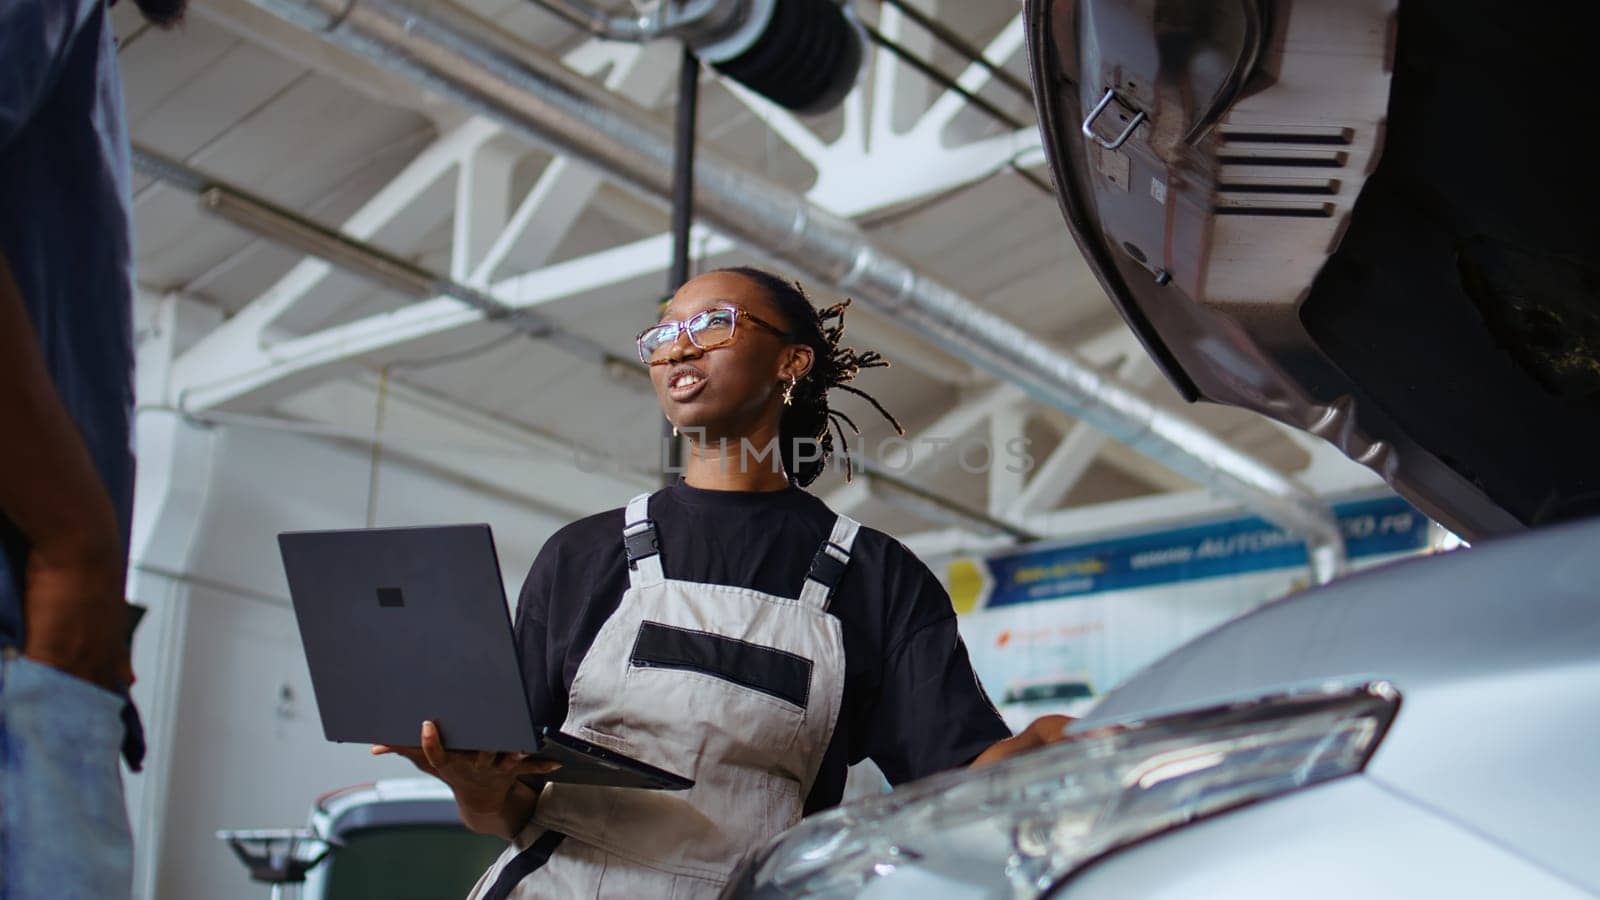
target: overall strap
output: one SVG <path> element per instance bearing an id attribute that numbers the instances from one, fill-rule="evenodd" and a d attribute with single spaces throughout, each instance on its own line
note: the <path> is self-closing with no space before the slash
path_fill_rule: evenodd
<path id="1" fill-rule="evenodd" d="M 839 514 L 828 539 L 818 551 L 812 562 L 800 595 L 801 602 L 820 610 L 826 610 L 833 594 L 843 577 L 851 558 L 851 549 L 861 524 L 846 516 Z"/>
<path id="2" fill-rule="evenodd" d="M 546 864 L 564 839 L 566 835 L 553 831 L 546 831 L 526 849 L 521 852 L 505 865 L 496 880 L 481 900 L 506 900 L 522 881 Z"/>
<path id="3" fill-rule="evenodd" d="M 631 587 L 641 587 L 662 582 L 664 578 L 660 557 L 660 549 L 658 535 L 654 522 L 648 518 L 648 505 L 651 493 L 643 493 L 631 499 L 626 508 L 623 542 L 628 564 L 628 575 Z"/>

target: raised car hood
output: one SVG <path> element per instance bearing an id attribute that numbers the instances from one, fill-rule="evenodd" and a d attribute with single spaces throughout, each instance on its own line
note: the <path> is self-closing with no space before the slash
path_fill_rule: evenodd
<path id="1" fill-rule="evenodd" d="M 1320 435 L 1377 472 L 1425 512 L 1470 541 L 1600 510 L 1600 280 L 1595 201 L 1600 198 L 1591 147 L 1576 137 L 1593 95 L 1572 93 L 1592 80 L 1580 29 L 1521 5 L 1440 0 L 1232 0 L 1204 4 L 1172 0 L 1028 0 L 1028 43 L 1045 145 L 1068 226 L 1115 304 L 1184 395 L 1245 407 Z"/>

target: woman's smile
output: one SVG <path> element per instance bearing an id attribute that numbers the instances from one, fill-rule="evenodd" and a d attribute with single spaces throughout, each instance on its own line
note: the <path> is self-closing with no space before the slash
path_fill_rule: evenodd
<path id="1" fill-rule="evenodd" d="M 700 369 L 688 364 L 679 364 L 672 369 L 668 376 L 667 385 L 669 398 L 675 402 L 682 403 L 693 399 L 704 387 L 708 378 Z"/>

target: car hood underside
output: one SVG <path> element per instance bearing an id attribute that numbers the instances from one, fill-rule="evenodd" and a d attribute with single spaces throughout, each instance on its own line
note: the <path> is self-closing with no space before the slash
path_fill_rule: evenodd
<path id="1" fill-rule="evenodd" d="M 1600 301 L 1592 147 L 1577 138 L 1592 72 L 1571 22 L 1518 5 L 1452 0 L 1182 3 L 1169 0 L 1029 0 L 1028 40 L 1046 149 L 1069 227 L 1114 302 L 1171 379 L 1187 397 L 1246 407 L 1322 436 L 1381 475 L 1427 514 L 1470 541 L 1600 511 Z"/>

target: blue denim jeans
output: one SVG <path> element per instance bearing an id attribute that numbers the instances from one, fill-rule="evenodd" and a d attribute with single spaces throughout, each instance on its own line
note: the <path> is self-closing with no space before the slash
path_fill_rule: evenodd
<path id="1" fill-rule="evenodd" d="M 0 657 L 0 900 L 107 898 L 125 900 L 130 896 L 132 875 L 131 837 L 122 788 L 119 750 L 124 736 L 122 697 L 7 650 Z"/>

